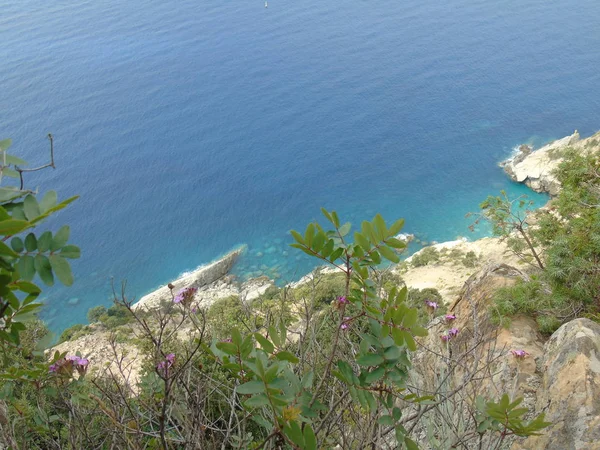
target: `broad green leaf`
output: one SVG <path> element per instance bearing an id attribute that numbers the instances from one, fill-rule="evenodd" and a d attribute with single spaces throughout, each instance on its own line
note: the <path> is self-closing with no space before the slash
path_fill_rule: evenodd
<path id="1" fill-rule="evenodd" d="M 366 251 L 370 250 L 371 246 L 367 238 L 360 233 L 355 231 L 354 235 L 354 239 L 356 243 Z"/>
<path id="2" fill-rule="evenodd" d="M 396 263 L 398 263 L 400 259 L 398 255 L 392 250 L 388 247 L 382 245 L 379 249 L 380 254 L 390 261 Z"/>
<path id="3" fill-rule="evenodd" d="M 255 408 L 265 406 L 267 406 L 269 403 L 268 397 L 264 394 L 261 393 L 250 398 L 243 403 L 248 407 L 253 408 Z"/>
<path id="4" fill-rule="evenodd" d="M 399 219 L 390 226 L 389 233 L 390 236 L 396 236 L 402 229 L 404 225 L 405 221 L 404 219 Z"/>
<path id="5" fill-rule="evenodd" d="M 405 437 L 404 440 L 407 450 L 419 450 L 418 446 L 414 441 L 407 437 Z"/>
<path id="6" fill-rule="evenodd" d="M 61 227 L 58 232 L 54 235 L 50 249 L 53 252 L 58 250 L 65 246 L 69 238 L 70 233 L 70 229 L 68 225 L 64 225 L 66 226 Z"/>
<path id="7" fill-rule="evenodd" d="M 31 221 L 37 217 L 41 214 L 39 206 L 36 199 L 33 195 L 30 194 L 25 197 L 23 204 L 25 215 L 27 219 Z"/>
<path id="8" fill-rule="evenodd" d="M 13 237 L 11 241 L 11 246 L 14 251 L 19 253 L 23 251 L 24 249 L 24 244 L 21 238 L 17 237 Z"/>
<path id="9" fill-rule="evenodd" d="M 254 394 L 265 393 L 265 386 L 263 382 L 254 380 L 255 381 L 250 381 L 241 385 L 237 387 L 237 392 L 240 394 L 249 395 Z"/>
<path id="10" fill-rule="evenodd" d="M 363 355 L 362 355 L 356 359 L 357 364 L 361 365 L 362 366 L 377 366 L 384 362 L 384 358 L 380 355 L 371 353 Z"/>
<path id="11" fill-rule="evenodd" d="M 395 423 L 393 418 L 389 415 L 386 415 L 379 417 L 377 421 L 380 425 L 389 426 L 393 426 L 394 424 Z"/>
<path id="12" fill-rule="evenodd" d="M 42 233 L 38 239 L 37 244 L 38 250 L 41 252 L 45 252 L 49 250 L 52 240 L 52 233 L 49 231 L 44 231 L 46 232 Z"/>
<path id="13" fill-rule="evenodd" d="M 75 259 L 80 257 L 80 248 L 74 245 L 66 245 L 60 250 L 60 255 L 66 258 Z"/>
<path id="14" fill-rule="evenodd" d="M 0 235 L 13 235 L 18 233 L 26 229 L 30 225 L 28 221 L 20 220 L 5 220 L 0 222 Z"/>
<path id="15" fill-rule="evenodd" d="M 51 286 L 54 284 L 54 277 L 52 271 L 52 267 L 48 258 L 41 254 L 37 254 L 34 258 L 34 262 L 35 270 L 38 274 L 40 278 L 46 285 Z"/>
<path id="16" fill-rule="evenodd" d="M 383 367 L 379 367 L 374 370 L 366 375 L 365 380 L 366 383 L 370 384 L 374 383 L 378 381 L 382 378 L 385 373 L 385 369 Z"/>
<path id="17" fill-rule="evenodd" d="M 296 231 L 295 230 L 291 230 L 290 232 L 296 241 L 300 244 L 304 245 L 305 243 L 305 241 L 302 235 Z"/>
<path id="18" fill-rule="evenodd" d="M 290 421 L 289 425 L 285 425 L 283 430 L 286 436 L 295 444 L 301 448 L 304 448 L 304 439 L 301 428 L 296 421 Z"/>
<path id="19" fill-rule="evenodd" d="M 6 151 L 12 144 L 12 139 L 5 139 L 0 141 L 0 151 Z M 0 159 L 0 163 L 2 162 Z"/>
<path id="20" fill-rule="evenodd" d="M 57 255 L 51 255 L 49 258 L 52 269 L 59 280 L 66 286 L 71 286 L 73 283 L 73 275 L 70 266 L 68 262 L 64 257 Z"/>
<path id="21" fill-rule="evenodd" d="M 304 439 L 304 448 L 307 450 L 316 450 L 317 448 L 317 442 L 316 437 L 312 428 L 310 424 L 308 424 L 308 423 L 304 425 L 303 435 Z"/>
<path id="22" fill-rule="evenodd" d="M 288 351 L 281 351 L 276 354 L 276 358 L 279 360 L 283 360 L 288 361 L 295 364 L 299 362 L 299 360 L 295 355 Z"/>
<path id="23" fill-rule="evenodd" d="M 32 233 L 29 233 L 26 237 L 24 242 L 26 251 L 31 253 L 37 250 L 37 240 L 36 236 Z"/>
<path id="24" fill-rule="evenodd" d="M 14 257 L 18 257 L 19 255 L 3 242 L 1 240 L 0 243 L 0 256 Z"/>
<path id="25" fill-rule="evenodd" d="M 380 241 L 385 239 L 388 235 L 388 231 L 383 218 L 380 214 L 376 214 L 372 222 L 373 223 L 375 227 L 375 231 L 377 236 Z"/>
<path id="26" fill-rule="evenodd" d="M 256 339 L 264 350 L 268 353 L 273 353 L 274 351 L 274 345 L 267 339 L 259 333 L 255 333 L 255 337 Z"/>
<path id="27" fill-rule="evenodd" d="M 48 191 L 44 196 L 40 203 L 39 202 L 39 207 L 42 213 L 44 213 L 48 211 L 48 210 L 56 205 L 58 200 L 56 191 Z"/>
<path id="28" fill-rule="evenodd" d="M 21 257 L 17 263 L 16 267 L 18 272 L 20 276 L 23 280 L 30 281 L 34 278 L 35 274 L 34 258 L 30 255 L 26 255 Z"/>
<path id="29" fill-rule="evenodd" d="M 351 228 L 351 224 L 350 222 L 346 222 L 345 224 L 340 227 L 338 232 L 342 237 L 346 236 L 349 232 Z"/>
<path id="30" fill-rule="evenodd" d="M 48 217 L 52 214 L 64 208 L 74 201 L 80 197 L 78 196 L 74 196 L 66 200 L 51 208 L 42 214 L 31 221 L 31 225 L 34 225 L 42 221 Z"/>

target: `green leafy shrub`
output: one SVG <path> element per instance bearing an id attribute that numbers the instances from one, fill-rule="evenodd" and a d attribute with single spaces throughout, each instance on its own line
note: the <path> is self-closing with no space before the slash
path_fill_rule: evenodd
<path id="1" fill-rule="evenodd" d="M 413 267 L 420 267 L 436 263 L 440 261 L 440 252 L 434 247 L 426 247 L 416 254 L 412 256 L 411 263 Z"/>

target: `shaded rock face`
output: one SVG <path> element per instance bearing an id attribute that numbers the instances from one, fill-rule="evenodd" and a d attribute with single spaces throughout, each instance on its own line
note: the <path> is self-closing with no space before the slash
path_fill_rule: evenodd
<path id="1" fill-rule="evenodd" d="M 542 384 L 537 392 L 536 413 L 546 411 L 546 419 L 553 423 L 541 436 L 531 437 L 521 443 L 515 444 L 514 449 L 583 450 L 593 450 L 600 449 L 600 325 L 587 319 L 576 319 L 564 325 L 556 331 L 545 345 L 541 371 L 543 375 Z"/>

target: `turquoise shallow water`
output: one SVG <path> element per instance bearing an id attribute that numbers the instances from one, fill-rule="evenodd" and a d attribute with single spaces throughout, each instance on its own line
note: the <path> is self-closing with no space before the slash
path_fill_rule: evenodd
<path id="1" fill-rule="evenodd" d="M 129 294 L 137 297 L 243 243 L 249 250 L 234 270 L 242 276 L 263 271 L 286 280 L 296 279 L 312 267 L 313 262 L 287 248 L 289 228 L 300 228 L 319 215 L 319 206 L 337 209 L 346 220 L 357 222 L 380 212 L 389 220 L 406 217 L 406 230 L 425 240 L 446 240 L 469 234 L 464 216 L 489 194 L 505 188 L 515 195 L 528 190 L 510 183 L 496 164 L 524 140 L 539 144 L 579 130 L 584 135 L 600 129 L 600 29 L 597 25 L 600 3 L 595 0 L 568 1 L 512 0 L 497 2 L 470 0 L 296 2 L 243 0 L 221 2 L 133 0 L 129 2 L 80 0 L 44 2 L 21 0 L 5 2 L 0 20 L 0 136 L 14 138 L 16 151 L 33 163 L 45 162 L 47 131 L 55 134 L 58 169 L 31 175 L 29 185 L 57 189 L 62 196 L 81 194 L 81 200 L 47 224 L 52 229 L 69 222 L 73 241 L 83 248 L 83 256 L 74 266 L 76 284 L 69 289 L 57 287 L 47 291 L 45 317 L 55 331 L 84 320 L 88 307 L 110 303 L 110 281 L 127 279 Z"/>

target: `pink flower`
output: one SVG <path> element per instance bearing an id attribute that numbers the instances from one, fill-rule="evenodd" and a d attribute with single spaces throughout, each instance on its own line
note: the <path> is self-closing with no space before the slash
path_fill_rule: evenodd
<path id="1" fill-rule="evenodd" d="M 345 296 L 339 296 L 337 299 L 338 303 L 341 304 L 348 304 L 349 302 Z"/>
<path id="2" fill-rule="evenodd" d="M 167 377 L 169 369 L 174 365 L 175 359 L 175 354 L 171 353 L 167 355 L 166 354 L 165 360 L 159 362 L 156 367 L 159 374 L 163 377 Z"/>
<path id="3" fill-rule="evenodd" d="M 451 339 L 449 335 L 444 334 L 444 335 L 441 336 L 441 340 L 444 342 L 448 342 Z"/>
<path id="4" fill-rule="evenodd" d="M 351 319 L 351 317 L 344 317 L 344 320 L 340 326 L 341 329 L 344 330 L 348 329 L 350 325 Z"/>
<path id="5" fill-rule="evenodd" d="M 173 302 L 177 304 L 181 304 L 184 306 L 189 306 L 194 298 L 195 295 L 198 289 L 195 287 L 186 287 L 188 288 L 181 289 L 178 294 L 174 298 Z"/>
<path id="6" fill-rule="evenodd" d="M 452 314 L 447 314 L 446 316 L 445 314 L 445 319 L 447 322 L 451 322 L 455 320 L 456 319 L 456 315 Z"/>
<path id="7" fill-rule="evenodd" d="M 454 337 L 456 337 L 458 335 L 459 331 L 457 328 L 452 328 L 448 331 L 448 335 L 453 338 Z"/>
<path id="8" fill-rule="evenodd" d="M 522 359 L 531 354 L 529 354 L 529 353 L 524 350 L 511 350 L 511 353 L 517 358 Z"/>
<path id="9" fill-rule="evenodd" d="M 49 372 L 54 373 L 59 375 L 72 376 L 74 370 L 78 370 L 77 371 L 81 377 L 86 373 L 89 363 L 88 359 L 82 358 L 78 356 L 73 355 L 57 360 L 56 362 L 49 366 Z"/>
<path id="10" fill-rule="evenodd" d="M 435 302 L 429 300 L 425 300 L 425 304 L 427 307 L 431 312 L 435 311 L 438 307 L 438 304 Z"/>

